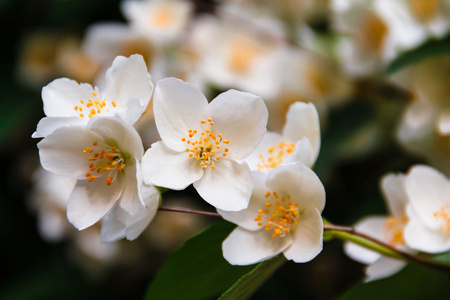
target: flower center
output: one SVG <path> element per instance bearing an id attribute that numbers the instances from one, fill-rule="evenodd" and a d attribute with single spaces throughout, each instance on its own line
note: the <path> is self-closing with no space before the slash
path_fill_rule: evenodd
<path id="1" fill-rule="evenodd" d="M 272 193 L 268 191 L 265 196 L 269 200 L 265 203 L 266 208 L 258 210 L 258 216 L 254 219 L 258 226 L 262 226 L 265 222 L 265 230 L 268 231 L 273 230 L 272 237 L 274 238 L 279 237 L 283 237 L 287 234 L 294 231 L 294 229 L 298 224 L 298 203 L 291 203 L 291 196 L 282 197 L 280 202 L 280 196 L 275 192 Z"/>
<path id="2" fill-rule="evenodd" d="M 443 206 L 440 210 L 433 213 L 433 215 L 437 221 L 440 221 L 441 229 L 445 234 L 450 234 L 450 218 L 448 212 L 447 207 Z"/>
<path id="3" fill-rule="evenodd" d="M 89 162 L 89 168 L 90 172 L 87 172 L 85 175 L 90 183 L 97 178 L 107 173 L 106 182 L 107 186 L 111 186 L 116 177 L 118 172 L 124 171 L 125 165 L 125 157 L 123 153 L 116 147 L 112 147 L 106 144 L 101 145 L 96 141 L 92 143 L 92 147 L 87 147 L 83 150 L 83 154 L 90 155 L 86 158 Z"/>
<path id="4" fill-rule="evenodd" d="M 417 19 L 422 22 L 426 22 L 430 20 L 436 13 L 439 7 L 439 1 L 435 0 L 410 0 L 408 1 L 410 8 Z"/>
<path id="5" fill-rule="evenodd" d="M 151 24 L 152 26 L 163 27 L 163 28 L 167 27 L 171 24 L 173 20 L 173 16 L 171 10 L 167 7 L 163 6 L 159 8 L 158 8 L 151 20 Z"/>
<path id="6" fill-rule="evenodd" d="M 277 146 L 273 146 L 269 147 L 267 151 L 269 155 L 266 160 L 263 154 L 258 155 L 261 161 L 262 162 L 257 164 L 258 169 L 256 170 L 261 171 L 265 169 L 269 170 L 274 168 L 280 165 L 284 160 L 286 158 L 290 156 L 294 153 L 295 148 L 295 144 L 291 143 L 280 142 Z"/>
<path id="7" fill-rule="evenodd" d="M 199 132 L 197 130 L 189 129 L 188 134 L 188 138 L 184 137 L 180 140 L 186 143 L 187 146 L 186 151 L 190 157 L 194 158 L 200 162 L 200 167 L 205 168 L 209 166 L 213 169 L 215 169 L 215 162 L 219 161 L 222 157 L 226 157 L 229 149 L 224 146 L 224 144 L 229 144 L 229 140 L 223 138 L 221 133 L 215 134 L 214 123 L 211 117 L 206 120 L 201 120 L 200 122 L 203 127 L 203 131 Z"/>
<path id="8" fill-rule="evenodd" d="M 82 99 L 80 101 L 80 105 L 75 105 L 74 110 L 78 112 L 78 116 L 82 118 L 88 117 L 89 119 L 93 117 L 97 114 L 104 112 L 109 112 L 112 106 L 114 108 L 117 106 L 115 101 L 110 101 L 110 103 L 107 102 L 107 99 L 101 99 L 96 92 L 92 92 L 93 99 L 89 99 L 86 101 Z"/>
<path id="9" fill-rule="evenodd" d="M 402 215 L 398 217 L 391 217 L 386 220 L 384 231 L 384 238 L 387 242 L 390 245 L 395 247 L 398 246 L 402 246 L 406 244 L 404 238 L 404 229 L 409 220 L 407 216 L 406 215 Z"/>
<path id="10" fill-rule="evenodd" d="M 255 59 L 262 54 L 262 49 L 256 44 L 250 40 L 241 40 L 233 43 L 230 50 L 229 57 L 229 67 L 232 72 L 240 74 L 244 74 L 248 72 Z"/>
<path id="11" fill-rule="evenodd" d="M 362 30 L 362 36 L 364 40 L 368 47 L 376 52 L 381 52 L 385 37 L 388 32 L 388 28 L 381 18 L 377 16 L 372 14 L 367 18 Z"/>

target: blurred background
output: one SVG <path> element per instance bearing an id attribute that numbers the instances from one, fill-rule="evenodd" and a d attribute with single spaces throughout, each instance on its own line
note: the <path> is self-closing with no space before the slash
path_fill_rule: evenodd
<path id="1" fill-rule="evenodd" d="M 380 178 L 387 173 L 405 172 L 415 163 L 430 164 L 448 175 L 450 167 L 448 135 L 427 123 L 440 119 L 439 114 L 450 107 L 450 40 L 448 36 L 450 20 L 448 1 L 392 1 L 396 6 L 391 7 L 384 1 L 287 1 L 141 1 L 140 7 L 134 3 L 140 1 L 89 0 L 1 0 L 0 5 L 1 42 L 0 85 L 0 148 L 4 173 L 0 182 L 0 252 L 5 271 L 0 274 L 0 299 L 143 299 L 148 285 L 169 255 L 187 239 L 218 220 L 213 217 L 161 212 L 148 228 L 137 240 L 101 245 L 97 226 L 79 233 L 65 218 L 65 204 L 73 181 L 57 177 L 40 169 L 36 139 L 30 138 L 39 120 L 43 117 L 41 88 L 56 78 L 68 77 L 78 81 L 102 85 L 102 76 L 117 55 L 143 54 L 154 81 L 171 75 L 195 84 L 210 99 L 226 89 L 235 88 L 260 95 L 266 102 L 270 113 L 268 130 L 281 132 L 289 105 L 296 101 L 314 102 L 321 118 L 322 141 L 321 151 L 314 169 L 326 187 L 327 201 L 323 216 L 335 224 L 350 225 L 367 215 L 386 214 L 384 199 L 379 187 Z M 413 300 L 435 295 L 438 300 L 450 282 L 447 274 L 410 265 L 394 277 L 363 285 L 365 266 L 349 259 L 342 250 L 342 241 L 325 241 L 323 253 L 307 264 L 286 263 L 251 299 L 361 299 L 398 299 L 401 295 Z M 212 211 L 191 187 L 181 192 L 164 193 L 164 204 Z M 136 126 L 147 148 L 159 139 L 150 111 Z M 425 119 L 417 111 L 429 112 Z M 421 281 L 417 288 L 407 284 Z M 428 295 L 415 290 L 424 290 L 427 285 Z"/>

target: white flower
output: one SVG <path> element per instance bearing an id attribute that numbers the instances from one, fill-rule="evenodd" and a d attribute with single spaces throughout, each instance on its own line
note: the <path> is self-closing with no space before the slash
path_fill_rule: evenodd
<path id="1" fill-rule="evenodd" d="M 129 20 L 132 27 L 137 32 L 145 36 L 156 44 L 166 44 L 173 41 L 182 36 L 191 16 L 193 7 L 189 1 L 177 0 L 149 0 L 145 1 L 122 1 L 122 11 L 126 18 Z"/>
<path id="2" fill-rule="evenodd" d="M 282 163 L 286 163 L 299 161 L 310 167 L 313 165 L 317 158 L 320 147 L 320 127 L 318 115 L 316 108 L 312 103 L 307 104 L 302 102 L 297 102 L 290 106 L 287 116 L 286 122 L 281 135 L 274 132 L 267 132 L 263 140 L 251 155 L 245 160 L 249 165 L 252 170 L 265 171 L 275 168 Z"/>
<path id="3" fill-rule="evenodd" d="M 357 231 L 364 233 L 382 241 L 394 247 L 404 250 L 409 250 L 405 243 L 404 234 L 404 230 L 409 218 L 406 214 L 406 208 L 409 200 L 405 190 L 405 185 L 406 175 L 399 175 L 390 174 L 383 177 L 381 184 L 381 188 L 385 196 L 386 202 L 389 212 L 389 216 L 377 216 L 367 217 L 360 221 L 354 226 Z M 345 253 L 356 261 L 369 265 L 366 270 L 366 282 L 376 280 L 390 276 L 399 271 L 407 264 L 403 261 L 385 257 L 378 253 L 349 242 L 344 245 Z"/>
<path id="4" fill-rule="evenodd" d="M 175 78 L 168 78 L 157 82 L 153 102 L 156 125 L 162 140 L 152 145 L 145 154 L 142 163 L 143 174 L 145 182 L 177 190 L 183 189 L 192 183 L 202 198 L 213 206 L 225 210 L 240 210 L 247 207 L 253 186 L 253 177 L 250 169 L 247 164 L 238 161 L 248 156 L 261 141 L 266 131 L 266 126 L 268 115 L 267 109 L 262 99 L 252 94 L 231 90 L 221 94 L 208 104 L 207 99 L 191 85 Z"/>
<path id="5" fill-rule="evenodd" d="M 109 213 L 116 203 L 117 217 L 127 227 L 134 225 L 133 217 L 141 214 L 147 208 L 147 214 L 153 215 L 156 210 L 159 199 L 159 194 L 153 186 L 144 186 L 140 169 L 140 160 L 143 154 L 143 148 L 141 140 L 137 132 L 132 126 L 121 120 L 119 116 L 93 118 L 84 126 L 66 126 L 58 128 L 44 138 L 38 145 L 41 162 L 44 169 L 69 178 L 77 179 L 77 183 L 69 197 L 67 211 L 67 218 L 79 231 L 92 225 Z M 128 238 L 135 238 L 137 234 L 133 231 Z"/>
<path id="6" fill-rule="evenodd" d="M 52 132 L 58 127 L 70 125 L 86 125 L 90 119 L 102 115 L 110 115 L 116 113 L 120 115 L 127 123 L 134 124 L 144 111 L 152 95 L 153 87 L 150 76 L 142 56 L 138 55 L 133 55 L 128 58 L 118 56 L 106 73 L 105 83 L 105 87 L 101 92 L 98 88 L 94 88 L 89 84 L 80 84 L 67 78 L 56 79 L 42 89 L 42 97 L 46 116 L 39 123 L 33 137 L 44 137 Z"/>
<path id="7" fill-rule="evenodd" d="M 250 265 L 270 258 L 282 252 L 287 259 L 297 262 L 306 262 L 314 258 L 322 249 L 323 225 L 321 215 L 325 202 L 325 192 L 322 184 L 314 172 L 309 168 L 301 163 L 293 163 L 280 166 L 271 170 L 267 174 L 262 172 L 254 172 L 255 180 L 255 187 L 248 208 L 238 212 L 229 212 L 218 210 L 224 219 L 235 223 L 239 226 L 227 237 L 222 246 L 224 258 L 232 265 Z"/>
<path id="8" fill-rule="evenodd" d="M 430 253 L 437 253 L 450 250 L 450 183 L 446 176 L 434 169 L 423 165 L 413 166 L 409 173 L 406 183 L 406 190 L 410 201 L 410 205 L 407 210 L 410 221 L 405 229 L 405 241 L 411 248 Z"/>

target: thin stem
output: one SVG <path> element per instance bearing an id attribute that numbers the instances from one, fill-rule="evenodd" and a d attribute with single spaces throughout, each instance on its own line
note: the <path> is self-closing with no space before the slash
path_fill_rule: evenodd
<path id="1" fill-rule="evenodd" d="M 438 263 L 412 254 L 396 248 L 384 242 L 365 234 L 358 231 L 353 227 L 348 226 L 332 225 L 324 225 L 324 230 L 329 231 L 334 236 L 345 240 L 349 240 L 369 249 L 374 250 L 384 255 L 392 257 L 398 259 L 402 259 L 421 264 L 425 265 L 429 267 L 445 271 L 450 273 L 450 265 Z M 360 238 L 355 240 L 350 237 L 346 235 L 338 234 L 340 233 L 346 233 L 353 236 Z M 380 249 L 380 245 L 384 249 Z M 374 243 L 376 246 L 372 247 Z M 371 243 L 367 243 L 368 240 Z"/>
<path id="2" fill-rule="evenodd" d="M 211 212 L 196 210 L 185 208 L 183 208 L 169 207 L 162 206 L 158 208 L 158 210 L 163 211 L 177 212 L 184 213 L 196 214 L 203 215 L 218 217 L 221 217 L 220 214 L 213 212 Z"/>

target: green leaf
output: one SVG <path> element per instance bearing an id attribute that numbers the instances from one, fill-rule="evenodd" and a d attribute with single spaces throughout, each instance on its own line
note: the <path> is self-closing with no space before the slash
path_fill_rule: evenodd
<path id="1" fill-rule="evenodd" d="M 449 290 L 450 274 L 426 268 L 415 264 L 410 264 L 403 269 L 400 273 L 388 278 L 355 286 L 339 298 L 339 300 L 350 300 L 357 299 L 372 300 L 379 299 L 388 300 L 407 299 L 411 300 L 432 299 L 446 299 L 449 294 Z"/>
<path id="2" fill-rule="evenodd" d="M 450 252 L 446 252 L 448 253 L 445 253 L 441 255 L 436 256 L 434 259 L 436 261 L 446 263 L 450 263 Z"/>
<path id="3" fill-rule="evenodd" d="M 220 295 L 236 282 L 241 277 L 254 269 L 257 265 L 247 266 L 232 266 L 223 258 L 221 247 L 223 241 L 236 226 L 226 221 L 222 221 L 213 225 L 198 235 L 186 241 L 182 247 L 172 254 L 157 274 L 155 279 L 150 285 L 146 295 L 146 299 L 156 299 L 160 300 L 169 299 L 193 299 L 197 300 L 214 298 Z"/>
<path id="4" fill-rule="evenodd" d="M 219 298 L 219 300 L 235 300 L 248 299 L 258 288 L 260 286 L 282 265 L 287 261 L 283 254 L 279 254 L 279 255 L 269 260 L 262 262 L 255 268 L 236 282 L 236 283 Z"/>
<path id="5" fill-rule="evenodd" d="M 386 71 L 387 74 L 390 75 L 404 68 L 421 60 L 431 57 L 450 53 L 450 35 L 445 38 L 440 40 L 432 40 L 417 48 L 404 53 L 389 64 Z"/>

